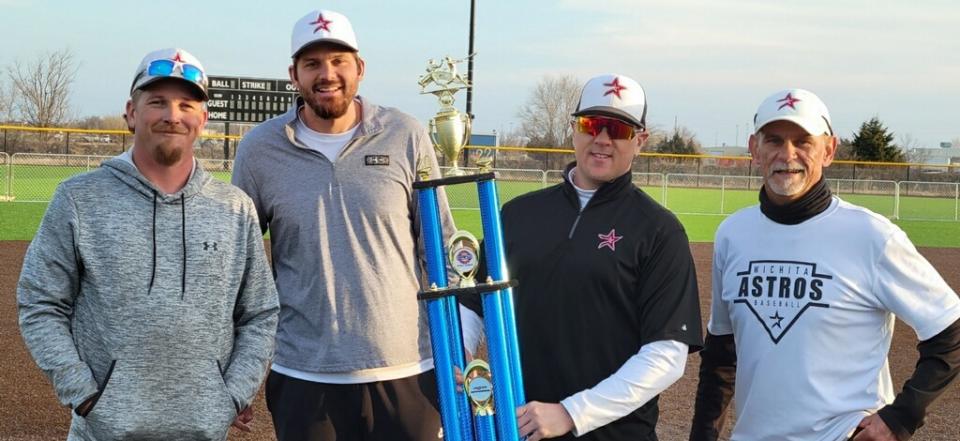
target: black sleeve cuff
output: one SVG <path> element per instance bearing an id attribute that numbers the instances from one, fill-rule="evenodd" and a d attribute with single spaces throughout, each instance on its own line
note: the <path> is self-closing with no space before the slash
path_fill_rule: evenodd
<path id="1" fill-rule="evenodd" d="M 895 408 L 894 405 L 887 405 L 877 412 L 879 416 L 899 441 L 908 441 L 918 426 L 913 428 L 913 430 L 908 429 L 904 424 L 905 421 L 909 421 L 915 419 L 903 414 L 905 413 L 902 410 Z"/>
<path id="2" fill-rule="evenodd" d="M 935 336 L 918 344 L 920 355 L 915 371 L 892 403 L 880 409 L 878 415 L 900 441 L 908 440 L 923 424 L 927 408 L 952 382 L 960 372 L 960 319 Z"/>
<path id="3" fill-rule="evenodd" d="M 718 439 L 724 425 L 726 411 L 733 396 L 734 391 L 737 359 L 734 339 L 733 335 L 725 335 L 717 336 L 707 333 L 704 348 L 700 353 L 701 361 L 694 413 L 689 441 L 714 441 Z"/>

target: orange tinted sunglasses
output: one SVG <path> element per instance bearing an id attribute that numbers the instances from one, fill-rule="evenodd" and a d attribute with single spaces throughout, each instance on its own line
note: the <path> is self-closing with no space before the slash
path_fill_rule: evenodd
<path id="1" fill-rule="evenodd" d="M 574 127 L 577 132 L 587 134 L 591 136 L 596 136 L 605 128 L 609 138 L 615 140 L 631 139 L 637 134 L 637 128 L 625 122 L 613 118 L 594 116 L 577 116 L 574 121 Z"/>

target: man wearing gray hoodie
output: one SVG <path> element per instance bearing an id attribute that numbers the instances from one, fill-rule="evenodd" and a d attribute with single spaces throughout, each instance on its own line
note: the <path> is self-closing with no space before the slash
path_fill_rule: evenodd
<path id="1" fill-rule="evenodd" d="M 207 78 L 198 59 L 178 48 L 149 52 L 138 67 L 126 108 L 127 123 L 134 136 L 134 147 L 95 170 L 65 181 L 58 188 L 26 256 L 17 291 L 20 331 L 34 359 L 51 381 L 61 403 L 74 409 L 68 440 L 138 439 L 225 440 L 230 423 L 245 428 L 246 410 L 264 378 L 272 354 L 279 308 L 276 291 L 265 256 L 256 211 L 251 200 L 240 190 L 211 178 L 193 158 L 193 145 L 206 121 Z"/>

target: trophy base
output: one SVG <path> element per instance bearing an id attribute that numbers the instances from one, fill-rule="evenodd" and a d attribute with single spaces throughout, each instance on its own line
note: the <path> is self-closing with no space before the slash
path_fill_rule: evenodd
<path id="1" fill-rule="evenodd" d="M 465 176 L 466 172 L 462 169 L 458 167 L 453 167 L 444 171 L 443 176 L 446 177 Z"/>

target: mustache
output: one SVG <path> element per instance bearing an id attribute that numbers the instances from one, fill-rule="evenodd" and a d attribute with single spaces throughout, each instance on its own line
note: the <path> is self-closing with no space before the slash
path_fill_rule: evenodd
<path id="1" fill-rule="evenodd" d="M 777 162 L 772 164 L 770 168 L 774 172 L 778 171 L 797 170 L 806 171 L 806 168 L 801 163 L 793 162 Z"/>
<path id="2" fill-rule="evenodd" d="M 151 127 L 152 131 L 159 133 L 187 134 L 188 130 L 187 128 L 177 124 L 173 124 L 162 122 L 158 122 Z"/>
<path id="3" fill-rule="evenodd" d="M 314 89 L 333 86 L 336 87 L 342 87 L 345 85 L 340 81 L 322 79 L 315 82 L 313 86 Z"/>

